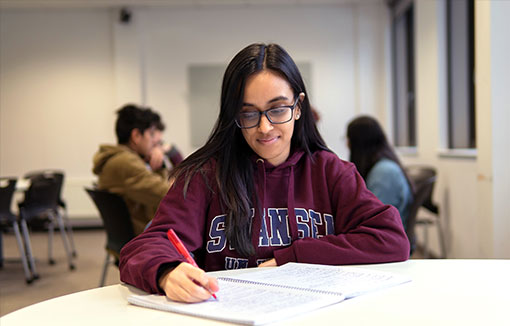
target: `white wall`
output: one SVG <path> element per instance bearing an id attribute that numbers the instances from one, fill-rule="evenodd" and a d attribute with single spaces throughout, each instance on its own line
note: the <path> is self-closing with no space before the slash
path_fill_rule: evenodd
<path id="1" fill-rule="evenodd" d="M 510 63 L 508 59 L 510 48 L 508 33 L 510 29 L 510 1 L 495 1 L 489 2 L 477 1 L 475 9 L 475 23 L 480 27 L 476 29 L 476 65 L 480 70 L 476 82 L 477 91 L 476 95 L 477 115 L 477 124 L 483 132 L 478 138 L 478 142 L 480 157 L 477 174 L 478 178 L 478 195 L 482 200 L 478 208 L 478 215 L 486 217 L 479 220 L 478 227 L 483 231 L 483 246 L 484 254 L 496 257 L 510 257 L 510 251 L 510 185 L 510 173 L 508 167 L 510 156 L 509 146 L 510 134 L 509 128 L 510 122 L 510 111 L 508 107 L 510 100 L 509 86 L 510 82 Z"/>
<path id="2" fill-rule="evenodd" d="M 111 19 L 109 10 L 82 9 L 78 10 L 55 9 L 51 10 L 1 10 L 0 18 L 0 174 L 20 177 L 29 171 L 47 168 L 59 168 L 65 170 L 67 181 L 64 188 L 64 194 L 73 215 L 95 215 L 95 209 L 83 191 L 83 186 L 91 183 L 91 158 L 99 142 L 113 141 L 113 89 Z"/>
<path id="3" fill-rule="evenodd" d="M 493 199 L 494 215 L 494 256 L 510 258 L 510 200 L 510 171 L 508 167 L 510 160 L 510 136 L 509 132 L 510 120 L 510 111 L 509 107 L 510 99 L 510 62 L 508 56 L 510 52 L 510 43 L 508 33 L 510 29 L 510 2 L 504 1 L 491 3 L 491 16 L 489 20 L 491 24 L 491 48 L 491 66 L 492 90 L 491 94 L 492 112 L 492 139 L 494 148 L 492 169 L 494 195 Z"/>
<path id="4" fill-rule="evenodd" d="M 355 101 L 354 66 L 354 42 L 353 9 L 347 6 L 328 8 L 300 8 L 286 7 L 264 8 L 215 8 L 204 10 L 186 9 L 146 9 L 135 12 L 136 17 L 143 25 L 144 44 L 146 64 L 147 102 L 162 112 L 169 128 L 167 132 L 168 138 L 183 147 L 188 153 L 194 149 L 190 148 L 188 91 L 187 68 L 189 64 L 213 63 L 227 65 L 228 61 L 242 48 L 253 42 L 276 42 L 281 44 L 289 51 L 296 61 L 311 62 L 312 68 L 313 92 L 311 100 L 322 113 L 321 129 L 325 134 L 329 145 L 340 155 L 345 154 L 345 148 L 339 143 L 340 133 L 346 123 L 346 118 L 353 114 Z"/>
<path id="5" fill-rule="evenodd" d="M 321 114 L 320 128 L 329 146 L 344 159 L 349 156 L 343 137 L 348 120 L 356 113 L 384 114 L 386 107 L 386 92 L 383 48 L 387 18 L 387 12 L 382 2 L 375 1 L 368 4 L 328 6 L 225 7 L 201 9 L 187 8 L 155 9 L 148 8 L 136 10 L 133 15 L 140 27 L 141 43 L 144 49 L 146 94 L 147 103 L 161 111 L 166 118 L 168 138 L 183 147 L 188 154 L 195 149 L 190 146 L 187 68 L 190 64 L 226 64 L 243 47 L 254 42 L 275 42 L 284 46 L 297 62 L 310 62 L 312 66 L 313 93 L 308 95 Z"/>

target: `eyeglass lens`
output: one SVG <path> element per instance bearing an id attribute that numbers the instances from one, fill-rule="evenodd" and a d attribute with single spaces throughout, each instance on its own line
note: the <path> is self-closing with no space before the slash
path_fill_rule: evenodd
<path id="1" fill-rule="evenodd" d="M 283 106 L 270 109 L 263 111 L 248 111 L 240 112 L 236 120 L 239 127 L 244 128 L 251 128 L 257 126 L 260 122 L 263 113 L 269 121 L 274 124 L 280 124 L 288 122 L 292 119 L 292 112 L 295 107 L 297 102 L 297 97 L 292 106 Z"/>

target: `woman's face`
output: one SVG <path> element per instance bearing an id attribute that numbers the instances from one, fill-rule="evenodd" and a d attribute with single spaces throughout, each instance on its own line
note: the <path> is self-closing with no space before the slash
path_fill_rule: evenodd
<path id="1" fill-rule="evenodd" d="M 275 166 L 284 162 L 288 157 L 290 152 L 291 140 L 294 129 L 295 120 L 299 119 L 300 113 L 299 105 L 297 105 L 293 111 L 291 120 L 285 123 L 279 124 L 274 124 L 269 121 L 265 115 L 261 115 L 260 122 L 257 126 L 241 130 L 246 141 L 254 152 L 259 156 Z M 240 112 L 262 111 L 283 106 L 292 106 L 294 103 L 294 94 L 288 82 L 283 78 L 271 71 L 264 70 L 249 77 L 247 80 L 244 93 L 243 106 Z M 301 101 L 305 95 L 303 94 L 298 97 L 297 101 Z"/>

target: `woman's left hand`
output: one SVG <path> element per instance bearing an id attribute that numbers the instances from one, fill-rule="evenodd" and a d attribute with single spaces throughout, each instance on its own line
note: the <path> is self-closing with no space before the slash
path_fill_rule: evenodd
<path id="1" fill-rule="evenodd" d="M 260 267 L 273 267 L 277 266 L 277 264 L 275 258 L 273 258 L 264 262 L 257 266 Z"/>

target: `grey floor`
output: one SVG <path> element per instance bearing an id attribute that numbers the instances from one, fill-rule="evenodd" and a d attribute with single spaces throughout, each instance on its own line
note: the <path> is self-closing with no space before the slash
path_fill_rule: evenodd
<path id="1" fill-rule="evenodd" d="M 25 280 L 24 273 L 14 235 L 9 233 L 3 235 L 4 265 L 0 272 L 0 316 L 32 304 L 52 298 L 75 292 L 98 287 L 103 264 L 106 254 L 104 248 L 106 237 L 103 229 L 94 230 L 74 230 L 74 237 L 77 254 L 75 261 L 76 269 L 71 271 L 68 266 L 60 235 L 55 233 L 53 246 L 55 265 L 48 265 L 48 234 L 44 232 L 31 232 L 31 239 L 32 247 L 36 261 L 36 265 L 40 278 L 27 286 Z M 114 265 L 109 265 L 106 285 L 119 283 L 118 268 Z"/>

